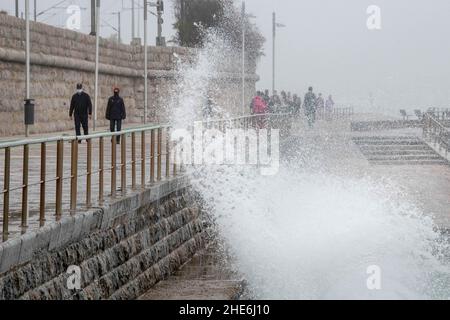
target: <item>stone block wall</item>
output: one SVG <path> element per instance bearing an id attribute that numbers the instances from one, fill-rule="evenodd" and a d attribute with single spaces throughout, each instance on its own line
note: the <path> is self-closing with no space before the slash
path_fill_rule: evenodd
<path id="1" fill-rule="evenodd" d="M 31 127 L 31 133 L 40 133 L 70 130 L 74 127 L 68 116 L 68 110 L 71 97 L 74 93 L 76 84 L 82 81 L 87 92 L 94 98 L 95 37 L 39 23 L 31 22 L 31 97 L 35 99 L 36 107 L 35 125 Z M 23 100 L 25 96 L 25 20 L 6 15 L 0 14 L 0 137 L 23 134 L 24 130 Z M 101 38 L 100 47 L 100 63 L 98 125 L 103 126 L 107 124 L 104 118 L 107 98 L 112 94 L 112 86 L 120 86 L 127 107 L 128 123 L 142 123 L 144 99 L 143 98 L 144 86 L 143 71 L 144 51 L 142 46 L 120 44 Z M 166 122 L 169 112 L 167 108 L 168 97 L 174 84 L 174 72 L 176 60 L 191 61 L 196 56 L 193 49 L 174 47 L 148 47 L 149 65 L 149 122 Z M 220 94 L 219 100 L 231 99 L 229 112 L 235 116 L 239 110 L 234 105 L 239 102 L 234 98 L 240 97 L 240 77 L 236 62 L 236 70 L 231 70 Z M 249 97 L 254 92 L 255 84 L 258 79 L 252 67 L 247 82 Z"/>
<path id="2" fill-rule="evenodd" d="M 101 209 L 65 218 L 59 222 L 0 245 L 0 300 L 28 299 L 33 300 L 48 300 L 135 299 L 149 290 L 158 282 L 166 278 L 188 260 L 200 249 L 204 247 L 206 237 L 200 210 L 189 188 L 187 180 L 182 177 L 163 183 L 141 193 L 133 195 L 110 204 Z M 81 290 L 70 290 L 67 284 L 70 275 L 67 273 L 69 266 L 78 266 L 81 270 Z"/>

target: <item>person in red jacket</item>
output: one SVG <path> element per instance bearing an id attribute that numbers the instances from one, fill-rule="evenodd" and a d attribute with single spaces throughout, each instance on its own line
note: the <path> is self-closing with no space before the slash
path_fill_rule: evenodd
<path id="1" fill-rule="evenodd" d="M 256 117 L 256 123 L 257 127 L 261 129 L 265 128 L 266 124 L 266 116 L 268 109 L 267 103 L 265 101 L 261 92 L 258 91 L 256 96 L 253 99 L 251 104 L 252 110 L 252 114 L 257 116 Z"/>

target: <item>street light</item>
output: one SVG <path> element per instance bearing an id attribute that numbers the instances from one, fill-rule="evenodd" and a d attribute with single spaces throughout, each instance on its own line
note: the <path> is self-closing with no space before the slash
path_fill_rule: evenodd
<path id="1" fill-rule="evenodd" d="M 242 4 L 242 102 L 243 114 L 245 115 L 246 106 L 245 105 L 245 79 L 246 75 L 245 64 L 245 57 L 246 35 L 246 18 L 257 18 L 254 16 L 246 13 L 246 8 L 245 1 L 243 1 Z"/>
<path id="2" fill-rule="evenodd" d="M 26 23 L 25 27 L 26 37 L 26 50 L 25 54 L 26 58 L 26 95 L 24 108 L 25 122 L 25 136 L 28 137 L 29 135 L 29 126 L 34 124 L 34 107 L 32 99 L 30 97 L 30 11 L 29 0 L 25 0 L 25 15 Z"/>
<path id="3" fill-rule="evenodd" d="M 274 95 L 275 91 L 275 65 L 276 61 L 275 56 L 275 49 L 276 41 L 275 43 L 276 37 L 276 29 L 278 28 L 287 27 L 283 24 L 279 23 L 278 24 L 276 18 L 276 14 L 277 13 L 273 12 L 273 67 L 272 88 L 272 92 Z"/>
<path id="4" fill-rule="evenodd" d="M 147 38 L 148 16 L 148 1 L 144 0 L 144 116 L 143 123 L 146 124 L 147 122 L 148 97 L 148 59 Z"/>
<path id="5" fill-rule="evenodd" d="M 99 22 L 100 18 L 100 6 L 101 8 L 100 0 L 96 0 L 95 21 L 95 25 L 96 47 L 95 70 L 95 86 L 94 109 L 94 113 L 93 126 L 94 132 L 96 129 L 97 121 L 98 105 L 99 87 L 98 89 L 99 83 L 99 53 L 100 29 L 99 31 L 100 26 Z"/>

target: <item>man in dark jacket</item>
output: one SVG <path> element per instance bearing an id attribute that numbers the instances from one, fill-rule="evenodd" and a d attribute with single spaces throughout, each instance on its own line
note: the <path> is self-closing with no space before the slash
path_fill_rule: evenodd
<path id="1" fill-rule="evenodd" d="M 113 96 L 109 98 L 106 113 L 106 119 L 110 121 L 110 132 L 120 132 L 122 127 L 122 121 L 126 119 L 126 111 L 124 101 L 119 95 L 120 91 L 119 87 L 115 87 Z M 117 136 L 117 144 L 121 143 L 120 142 L 120 136 Z"/>
<path id="2" fill-rule="evenodd" d="M 70 110 L 69 114 L 70 118 L 75 120 L 75 127 L 77 136 L 81 136 L 81 126 L 83 127 L 84 135 L 89 135 L 88 119 L 92 118 L 92 104 L 91 99 L 89 95 L 83 91 L 83 87 L 81 83 L 77 85 L 77 93 L 74 94 L 71 100 L 70 106 Z M 81 143 L 81 141 L 78 142 Z"/>

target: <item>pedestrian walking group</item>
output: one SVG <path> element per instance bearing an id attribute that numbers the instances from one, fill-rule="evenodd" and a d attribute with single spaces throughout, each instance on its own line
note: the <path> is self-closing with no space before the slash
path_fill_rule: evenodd
<path id="1" fill-rule="evenodd" d="M 71 100 L 69 114 L 70 118 L 74 120 L 76 135 L 77 137 L 81 136 L 81 128 L 82 126 L 84 135 L 89 135 L 89 120 L 92 119 L 92 102 L 90 96 L 84 90 L 83 86 L 80 82 L 76 87 L 76 91 Z M 124 101 L 122 97 L 120 97 L 120 91 L 119 87 L 113 87 L 113 95 L 108 100 L 105 117 L 110 123 L 110 132 L 120 132 L 122 129 L 122 123 L 126 118 L 126 109 Z M 120 144 L 120 136 L 117 136 L 117 144 Z M 78 143 L 82 143 L 80 139 Z"/>
<path id="2" fill-rule="evenodd" d="M 297 116 L 301 116 L 302 109 L 310 127 L 312 128 L 316 121 L 317 113 L 325 114 L 326 118 L 332 113 L 335 104 L 332 96 L 330 94 L 326 101 L 325 101 L 321 93 L 316 96 L 312 87 L 309 87 L 308 92 L 306 93 L 302 104 L 301 98 L 296 94 L 291 95 L 291 92 L 282 91 L 279 96 L 276 90 L 271 97 L 268 90 L 257 92 L 250 105 L 251 113 L 255 115 L 259 115 L 258 119 L 264 119 L 264 115 L 269 114 L 279 114 L 288 113 Z"/>

